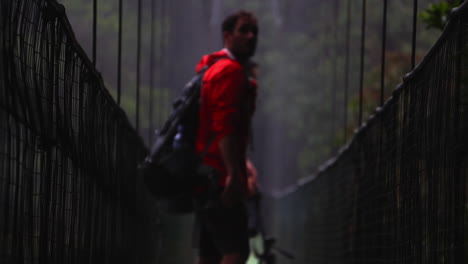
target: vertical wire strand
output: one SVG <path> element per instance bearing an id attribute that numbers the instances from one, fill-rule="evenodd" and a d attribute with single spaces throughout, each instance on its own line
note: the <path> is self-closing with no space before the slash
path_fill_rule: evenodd
<path id="1" fill-rule="evenodd" d="M 383 12 L 382 33 L 382 43 L 381 64 L 381 87 L 380 102 L 380 106 L 383 106 L 384 102 L 385 82 L 385 70 L 386 54 L 385 56 L 386 50 L 386 34 L 387 14 L 387 0 L 383 0 Z"/>
<path id="2" fill-rule="evenodd" d="M 163 10 L 164 0 L 159 0 L 157 7 L 157 14 L 159 22 L 157 25 L 157 30 L 159 33 L 159 37 L 157 40 L 157 54 L 156 58 L 157 58 L 156 64 L 157 70 L 157 81 L 156 79 L 157 86 L 156 111 L 156 125 L 158 128 L 161 126 L 162 112 L 162 94 L 163 90 L 162 85 L 162 61 L 163 49 L 162 49 L 164 38 L 164 32 L 163 27 L 164 21 Z"/>
<path id="3" fill-rule="evenodd" d="M 417 19 L 418 1 L 416 0 L 414 0 L 413 15 L 413 23 L 412 42 L 412 48 L 411 65 L 411 69 L 414 69 L 415 67 L 415 61 L 416 45 L 416 41 L 417 23 Z"/>
<path id="4" fill-rule="evenodd" d="M 461 96 L 463 64 L 463 56 L 457 56 L 457 59 L 455 67 L 456 76 L 455 77 L 455 89 L 454 93 L 455 103 L 456 109 L 460 109 L 461 99 L 460 101 Z M 461 186 L 458 191 L 459 195 L 456 203 L 458 208 L 463 208 L 466 203 L 466 195 L 464 195 L 466 186 L 466 177 L 456 177 L 457 181 L 456 186 Z M 456 218 L 454 226 L 459 227 L 464 225 L 463 231 L 456 233 L 455 240 L 457 245 L 463 245 L 465 240 L 465 234 L 466 226 L 462 223 L 465 223 L 465 214 L 461 214 L 461 216 Z M 465 41 L 464 38 L 465 38 L 463 21 L 459 18 L 457 19 L 458 29 L 458 33 L 456 49 L 456 53 L 460 53 L 465 49 L 464 45 Z M 455 122 L 454 126 L 456 130 L 454 138 L 457 142 L 461 140 L 460 135 L 461 128 L 460 123 L 460 111 L 455 111 Z M 455 252 L 455 263 L 462 263 L 466 261 L 465 256 L 465 252 L 463 248 L 461 248 Z M 456 166 L 456 171 L 454 175 L 461 175 L 460 172 L 461 166 Z M 461 164 L 461 155 L 456 155 L 460 158 L 459 159 L 456 164 Z"/>
<path id="5" fill-rule="evenodd" d="M 121 63 L 122 59 L 122 0 L 119 0 L 118 22 L 118 59 L 117 86 L 117 103 L 120 107 L 121 97 L 121 79 L 122 67 Z"/>
<path id="6" fill-rule="evenodd" d="M 332 111 L 331 144 L 332 150 L 334 150 L 335 146 L 334 142 L 334 138 L 336 135 L 336 110 L 337 106 L 336 102 L 337 78 L 337 30 L 338 21 L 337 23 L 338 13 L 338 0 L 333 1 L 333 14 L 335 19 L 333 21 L 333 55 L 332 78 Z"/>
<path id="7" fill-rule="evenodd" d="M 156 95 L 154 109 L 155 107 L 155 129 L 154 134 L 159 127 L 160 119 L 160 105 L 159 101 L 161 88 L 160 79 L 161 72 L 160 61 L 161 52 L 160 47 L 162 43 L 161 38 L 162 40 L 162 33 L 161 26 L 162 22 L 161 7 L 161 0 L 156 2 L 155 13 L 158 21 L 155 26 L 155 29 L 157 33 L 157 37 L 155 40 L 155 67 L 156 69 L 155 74 L 155 91 Z"/>
<path id="8" fill-rule="evenodd" d="M 361 51 L 360 58 L 361 56 L 360 69 L 360 83 L 359 104 L 359 116 L 358 121 L 359 127 L 360 127 L 362 123 L 363 107 L 363 96 L 364 74 L 364 70 L 365 48 L 365 37 L 366 31 L 365 33 L 366 19 L 366 0 L 362 0 L 362 14 L 361 35 Z"/>
<path id="9" fill-rule="evenodd" d="M 387 8 L 388 0 L 383 0 L 383 11 L 382 32 L 382 36 L 381 71 L 381 80 L 380 103 L 380 107 L 383 107 L 384 102 L 385 98 L 385 74 L 386 52 L 386 38 L 387 16 Z M 379 129 L 379 142 L 377 162 L 379 170 L 378 170 L 380 174 L 383 170 L 383 143 L 384 137 L 383 133 L 384 125 L 384 121 L 381 116 L 378 123 Z M 382 175 L 379 176 L 382 177 Z"/>
<path id="10" fill-rule="evenodd" d="M 167 5 L 165 0 L 161 0 L 160 7 L 160 16 L 161 22 L 160 28 L 161 34 L 159 44 L 160 42 L 159 53 L 159 58 L 158 62 L 159 66 L 159 98 L 158 102 L 159 116 L 158 120 L 161 127 L 164 118 L 165 112 L 165 107 L 166 89 L 165 85 L 166 85 L 164 77 L 165 65 L 164 59 L 165 49 L 167 37 L 167 29 L 166 31 L 167 23 L 167 15 L 166 13 L 167 9 Z"/>
<path id="11" fill-rule="evenodd" d="M 164 73 L 162 76 L 162 82 L 164 86 L 162 99 L 163 119 L 169 114 L 170 108 L 170 102 L 169 98 L 170 94 L 168 74 L 171 68 L 169 66 L 168 61 L 164 55 L 169 53 L 170 49 L 169 44 L 171 40 L 170 29 L 172 23 L 171 18 L 173 14 L 172 3 L 173 2 L 164 0 L 163 3 L 164 8 L 163 12 L 165 21 L 163 25 L 164 35 L 164 42 L 162 54 L 162 60 L 161 62 Z"/>
<path id="12" fill-rule="evenodd" d="M 347 134 L 348 104 L 348 100 L 349 78 L 349 63 L 350 43 L 350 39 L 351 17 L 351 0 L 348 0 L 347 5 L 347 19 L 346 28 L 345 59 L 345 63 L 344 90 L 344 107 L 343 111 L 344 119 L 344 125 L 343 129 L 344 135 L 344 142 L 346 142 L 347 138 Z"/>
<path id="13" fill-rule="evenodd" d="M 96 66 L 96 45 L 97 27 L 97 0 L 93 0 L 93 34 L 92 38 L 93 40 L 92 53 L 92 57 L 93 65 Z"/>
<path id="14" fill-rule="evenodd" d="M 149 120 L 149 124 L 148 139 L 151 144 L 152 141 L 153 131 L 154 127 L 153 112 L 153 104 L 154 76 L 154 25 L 155 21 L 154 6 L 154 1 L 151 1 L 151 15 L 150 36 L 150 81 L 149 102 L 149 114 L 148 116 Z"/>
<path id="15" fill-rule="evenodd" d="M 136 130 L 138 133 L 139 129 L 139 121 L 140 101 L 140 71 L 141 39 L 141 0 L 138 0 L 138 11 L 137 18 L 138 22 L 137 29 L 137 66 L 136 93 L 136 117 L 135 124 Z"/>
<path id="16" fill-rule="evenodd" d="M 157 36 L 156 43 L 156 47 L 157 49 L 155 53 L 156 73 L 156 81 L 155 79 L 157 95 L 156 98 L 155 112 L 156 129 L 161 126 L 161 99 L 162 85 L 161 81 L 162 75 L 162 68 L 161 59 L 163 54 L 162 50 L 164 31 L 163 32 L 164 15 L 162 11 L 163 10 L 164 0 L 152 0 L 156 2 L 156 15 L 158 23 L 156 25 Z M 156 254 L 155 263 L 159 263 L 162 259 L 163 255 L 163 239 L 160 235 L 156 242 Z M 158 227 L 161 228 L 162 223 L 158 217 Z M 154 131 L 150 131 L 153 133 L 153 137 L 157 132 L 157 130 Z"/>

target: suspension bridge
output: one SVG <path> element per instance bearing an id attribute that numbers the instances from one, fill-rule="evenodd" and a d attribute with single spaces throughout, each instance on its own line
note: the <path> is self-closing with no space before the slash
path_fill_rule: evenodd
<path id="1" fill-rule="evenodd" d="M 0 263 L 180 263 L 177 257 L 183 251 L 174 240 L 187 235 L 183 226 L 165 224 L 164 217 L 135 170 L 146 155 L 153 131 L 164 118 L 171 93 L 165 87 L 179 84 L 165 79 L 161 69 L 174 67 L 159 54 L 171 51 L 166 41 L 157 39 L 153 27 L 148 35 L 150 64 L 142 68 L 142 0 L 137 1 L 135 85 L 135 116 L 130 118 L 123 105 L 123 43 L 122 0 L 118 0 L 117 73 L 115 90 L 107 89 L 107 81 L 98 70 L 97 14 L 94 0 L 91 52 L 86 52 L 80 44 L 66 15 L 66 7 L 55 0 L 14 0 L 0 2 Z M 364 83 L 366 51 L 366 7 L 371 1 L 359 1 L 361 13 L 355 32 L 350 27 L 352 16 L 351 1 L 341 1 L 345 25 L 343 37 L 343 71 L 336 70 L 338 60 L 334 61 L 330 94 L 331 120 L 338 119 L 337 96 L 343 94 L 342 132 L 337 123 L 330 123 L 332 134 L 342 134 L 339 148 L 333 142 L 331 156 L 323 157 L 321 165 L 312 173 L 271 194 L 268 216 L 271 220 L 269 231 L 282 247 L 295 253 L 295 261 L 277 256 L 278 263 L 466 263 L 468 258 L 468 137 L 468 1 L 453 10 L 442 33 L 418 64 L 416 56 L 416 28 L 418 0 L 405 7 L 412 12 L 411 71 L 395 89 L 386 86 L 387 0 L 382 1 L 379 103 L 368 119 L 364 114 Z M 357 76 L 359 96 L 355 131 L 351 136 L 347 97 L 353 76 Z M 142 109 L 141 89 L 143 72 L 149 72 L 147 96 L 161 98 Z M 169 1 L 150 1 L 151 22 L 169 8 Z M 351 37 L 359 32 L 358 58 L 353 67 Z M 284 27 L 285 21 L 276 16 L 273 22 Z M 157 50 L 152 49 L 158 40 L 161 44 Z M 167 25 L 159 23 L 161 33 Z"/>

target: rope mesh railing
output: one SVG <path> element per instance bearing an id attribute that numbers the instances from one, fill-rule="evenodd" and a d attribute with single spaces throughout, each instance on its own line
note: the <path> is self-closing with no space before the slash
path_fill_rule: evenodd
<path id="1" fill-rule="evenodd" d="M 295 251 L 298 263 L 466 263 L 468 258 L 468 230 L 467 226 L 468 176 L 468 113 L 468 10 L 466 1 L 453 15 L 441 37 L 418 67 L 408 75 L 386 103 L 355 135 L 353 139 L 335 159 L 331 160 L 312 177 L 282 193 L 277 201 L 275 230 L 281 247 Z"/>
<path id="2" fill-rule="evenodd" d="M 129 123 L 125 114 L 115 103 L 105 88 L 102 79 L 76 41 L 62 6 L 53 0 L 13 0 L 0 2 L 0 212 L 0 263 L 155 263 L 159 233 L 157 212 L 136 172 L 137 163 L 144 157 L 146 150 L 141 140 Z"/>

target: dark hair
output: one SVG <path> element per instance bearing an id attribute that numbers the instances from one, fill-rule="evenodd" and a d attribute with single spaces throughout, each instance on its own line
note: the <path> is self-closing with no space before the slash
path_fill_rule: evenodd
<path id="1" fill-rule="evenodd" d="M 222 33 L 226 31 L 231 32 L 233 32 L 235 28 L 237 22 L 239 18 L 243 17 L 252 18 L 250 19 L 256 20 L 256 18 L 254 14 L 250 12 L 244 10 L 240 10 L 230 15 L 225 18 L 222 24 Z"/>

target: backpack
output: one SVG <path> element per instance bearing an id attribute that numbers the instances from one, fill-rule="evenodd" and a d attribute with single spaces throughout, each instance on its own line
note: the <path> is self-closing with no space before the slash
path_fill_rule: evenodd
<path id="1" fill-rule="evenodd" d="M 202 164 L 202 158 L 208 149 L 210 144 L 209 142 L 200 156 L 196 150 L 196 138 L 199 120 L 200 98 L 203 76 L 207 69 L 218 61 L 225 58 L 220 58 L 200 70 L 185 86 L 181 94 L 173 103 L 173 110 L 159 131 L 157 131 L 155 142 L 150 153 L 140 165 L 138 170 L 143 177 L 147 188 L 166 210 L 173 213 L 184 213 L 193 211 L 193 202 L 192 204 L 194 186 L 202 186 L 209 191 L 216 192 L 219 176 L 215 170 L 207 166 Z"/>

